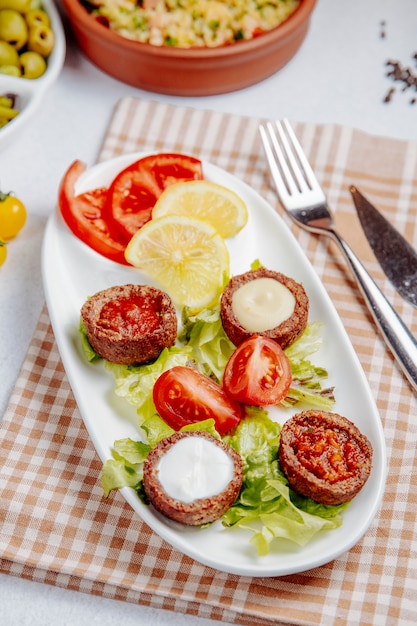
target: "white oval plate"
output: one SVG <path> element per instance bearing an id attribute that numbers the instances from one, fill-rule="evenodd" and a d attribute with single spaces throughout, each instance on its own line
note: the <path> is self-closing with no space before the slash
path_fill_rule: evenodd
<path id="1" fill-rule="evenodd" d="M 43 7 L 50 17 L 52 27 L 55 37 L 55 43 L 54 48 L 48 60 L 47 69 L 45 73 L 37 79 L 32 80 L 0 74 L 0 94 L 9 93 L 13 93 L 18 96 L 18 100 L 17 104 L 20 111 L 18 115 L 0 130 L 0 147 L 6 144 L 33 116 L 44 97 L 46 91 L 58 77 L 64 64 L 66 48 L 66 42 L 65 35 L 60 17 L 53 0 L 42 0 Z"/>
<path id="2" fill-rule="evenodd" d="M 159 535 L 177 549 L 205 565 L 230 573 L 248 576 L 280 576 L 304 571 L 332 561 L 357 543 L 370 525 L 380 504 L 385 485 L 386 455 L 382 425 L 366 379 L 339 317 L 321 282 L 289 229 L 269 204 L 244 183 L 214 165 L 204 162 L 203 169 L 205 177 L 232 189 L 244 198 L 249 210 L 249 222 L 239 235 L 228 241 L 232 274 L 248 271 L 253 260 L 258 259 L 268 268 L 280 271 L 303 283 L 310 299 L 310 320 L 323 322 L 324 344 L 314 359 L 316 363 L 327 368 L 329 375 L 328 384 L 335 386 L 337 401 L 334 410 L 352 420 L 370 440 L 374 449 L 373 468 L 368 482 L 343 514 L 343 523 L 340 528 L 322 533 L 303 548 L 282 540 L 267 556 L 259 557 L 249 542 L 250 534 L 245 530 L 226 529 L 218 522 L 205 529 L 187 527 L 172 522 L 141 502 L 133 490 L 126 488 L 122 490 L 123 495 L 140 517 Z M 103 462 L 110 457 L 114 440 L 127 437 L 138 440 L 140 436 L 135 425 L 135 411 L 113 393 L 115 379 L 99 365 L 87 363 L 81 351 L 78 329 L 80 308 L 88 296 L 106 287 L 131 282 L 151 283 L 148 279 L 136 269 L 119 265 L 100 256 L 71 234 L 57 211 L 49 218 L 43 246 L 42 269 L 47 305 L 59 350 L 80 411 L 97 452 Z M 77 193 L 108 184 L 119 171 L 144 154 L 122 156 L 95 166 L 83 173 L 76 186 Z M 282 423 L 293 413 L 276 409 L 271 415 Z"/>

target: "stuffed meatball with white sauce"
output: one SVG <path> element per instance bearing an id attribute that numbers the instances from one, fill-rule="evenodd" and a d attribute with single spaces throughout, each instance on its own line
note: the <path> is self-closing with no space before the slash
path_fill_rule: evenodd
<path id="1" fill-rule="evenodd" d="M 233 344 L 237 346 L 252 335 L 264 335 L 276 341 L 283 350 L 296 340 L 304 331 L 308 322 L 309 303 L 308 297 L 302 285 L 291 278 L 281 273 L 261 267 L 257 269 L 232 277 L 221 296 L 221 317 L 224 330 Z"/>
<path id="2" fill-rule="evenodd" d="M 149 500 L 156 509 L 168 518 L 185 525 L 196 526 L 212 522 L 220 518 L 236 500 L 240 492 L 243 479 L 243 464 L 240 456 L 233 448 L 206 432 L 192 431 L 188 432 L 177 432 L 159 442 L 148 455 L 145 461 L 143 471 L 143 483 L 145 492 Z"/>

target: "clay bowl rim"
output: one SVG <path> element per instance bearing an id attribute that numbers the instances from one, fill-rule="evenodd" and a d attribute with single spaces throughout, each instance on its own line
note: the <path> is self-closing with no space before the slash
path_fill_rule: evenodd
<path id="1" fill-rule="evenodd" d="M 194 60 L 214 60 L 242 55 L 262 50 L 270 44 L 276 44 L 280 41 L 284 42 L 308 20 L 318 0 L 301 0 L 300 4 L 292 14 L 283 22 L 269 31 L 266 31 L 253 39 L 215 47 L 187 48 L 181 48 L 172 46 L 159 46 L 126 38 L 111 30 L 96 20 L 78 0 L 62 0 L 69 19 L 76 19 L 81 27 L 91 30 L 90 35 L 104 43 L 104 40 L 113 47 L 126 49 L 131 53 L 135 53 L 163 59 Z"/>

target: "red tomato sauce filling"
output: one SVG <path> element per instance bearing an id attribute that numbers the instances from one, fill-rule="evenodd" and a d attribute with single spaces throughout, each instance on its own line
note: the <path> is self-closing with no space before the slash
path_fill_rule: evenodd
<path id="1" fill-rule="evenodd" d="M 336 427 L 331 429 L 323 425 L 318 425 L 314 427 L 303 427 L 299 425 L 296 439 L 292 443 L 293 450 L 301 464 L 310 472 L 320 479 L 325 480 L 332 484 L 345 480 L 354 475 L 356 470 L 365 461 L 365 457 L 358 443 L 345 431 Z"/>
<path id="2" fill-rule="evenodd" d="M 156 302 L 139 296 L 115 299 L 106 303 L 101 310 L 100 314 L 99 325 L 103 328 L 129 335 L 131 337 L 142 336 L 155 330 L 160 326 L 160 320 L 159 309 Z"/>

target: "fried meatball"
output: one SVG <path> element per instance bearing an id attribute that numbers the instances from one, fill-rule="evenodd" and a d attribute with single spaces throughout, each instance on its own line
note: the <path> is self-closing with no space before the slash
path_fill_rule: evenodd
<path id="1" fill-rule="evenodd" d="M 264 335 L 270 337 L 284 349 L 296 340 L 304 331 L 308 322 L 309 302 L 308 297 L 302 285 L 284 274 L 264 268 L 259 268 L 231 278 L 222 295 L 220 313 L 224 330 L 233 344 L 237 346 L 254 334 Z"/>
<path id="2" fill-rule="evenodd" d="M 196 526 L 215 521 L 222 516 L 235 501 L 240 493 L 243 477 L 243 467 L 240 455 L 232 448 L 220 440 L 205 432 L 192 431 L 188 432 L 178 432 L 160 441 L 151 451 L 145 461 L 143 471 L 143 482 L 146 495 L 155 508 L 168 518 L 186 525 Z"/>
<path id="3" fill-rule="evenodd" d="M 319 503 L 327 505 L 335 505 L 347 502 L 356 496 L 367 481 L 371 471 L 373 450 L 369 441 L 350 420 L 336 413 L 314 410 L 309 410 L 297 414 L 284 423 L 281 433 L 279 452 L 279 460 L 281 468 L 287 478 L 291 488 Z"/>
<path id="4" fill-rule="evenodd" d="M 89 342 L 95 351 L 106 360 L 121 364 L 138 364 L 148 362 L 156 359 L 164 348 L 172 346 L 175 342 L 177 333 L 177 318 L 175 309 L 168 294 L 151 286 L 127 284 L 127 285 L 111 287 L 97 293 L 88 299 L 81 308 L 81 317 L 84 322 Z"/>

